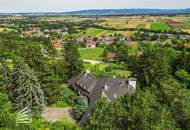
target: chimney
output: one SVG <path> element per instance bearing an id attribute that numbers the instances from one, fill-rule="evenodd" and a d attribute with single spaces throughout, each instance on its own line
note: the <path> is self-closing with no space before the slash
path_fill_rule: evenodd
<path id="1" fill-rule="evenodd" d="M 90 74 L 90 70 L 86 70 L 86 73 L 89 74 Z"/>
<path id="2" fill-rule="evenodd" d="M 85 71 L 84 77 L 86 77 L 89 73 L 90 75 L 90 70 L 86 70 L 86 73 Z"/>
<path id="3" fill-rule="evenodd" d="M 106 92 L 109 88 L 109 86 L 107 85 L 106 86 L 105 84 L 104 89 Z"/>
<path id="4" fill-rule="evenodd" d="M 136 79 L 134 78 L 129 78 L 128 81 L 128 85 L 132 87 L 133 87 L 134 90 L 136 90 Z"/>

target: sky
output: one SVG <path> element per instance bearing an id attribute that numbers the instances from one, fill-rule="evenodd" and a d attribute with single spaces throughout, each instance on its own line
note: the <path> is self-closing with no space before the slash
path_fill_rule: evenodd
<path id="1" fill-rule="evenodd" d="M 163 9 L 186 8 L 190 8 L 190 0 L 0 0 L 0 12 L 5 12 L 3 13 L 10 12 L 57 12 L 61 12 L 74 11 L 88 9 L 112 9 L 131 8 L 159 8 Z"/>

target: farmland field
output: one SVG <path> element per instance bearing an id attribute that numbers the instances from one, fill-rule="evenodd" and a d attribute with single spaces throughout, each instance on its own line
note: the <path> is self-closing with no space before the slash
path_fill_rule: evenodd
<path id="1" fill-rule="evenodd" d="M 82 59 L 93 60 L 101 60 L 101 56 L 103 52 L 104 49 L 102 48 L 80 48 L 79 51 L 82 58 Z"/>
<path id="2" fill-rule="evenodd" d="M 190 23 L 186 23 L 188 24 L 185 24 L 185 27 L 188 29 L 190 29 Z"/>
<path id="3" fill-rule="evenodd" d="M 190 18 L 188 17 L 181 17 L 177 16 L 173 17 L 161 16 L 128 16 L 124 17 L 125 16 L 121 17 L 112 17 L 98 18 L 105 21 L 97 24 L 106 27 L 111 27 L 120 29 L 127 28 L 138 28 L 136 29 L 143 28 L 157 30 L 173 30 L 186 29 L 190 29 L 189 22 L 190 22 Z"/>
<path id="4" fill-rule="evenodd" d="M 165 23 L 152 23 L 151 25 L 151 29 L 156 30 L 171 30 L 171 28 Z"/>
<path id="5" fill-rule="evenodd" d="M 109 35 L 120 34 L 125 35 L 129 34 L 133 34 L 137 31 L 119 31 L 107 30 L 96 28 L 89 28 L 84 31 L 80 33 L 80 35 L 93 36 L 98 36 Z"/>

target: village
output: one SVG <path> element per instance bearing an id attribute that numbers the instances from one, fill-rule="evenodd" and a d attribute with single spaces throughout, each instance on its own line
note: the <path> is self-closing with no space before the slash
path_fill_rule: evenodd
<path id="1" fill-rule="evenodd" d="M 117 130 L 129 129 L 133 130 L 162 129 L 173 130 L 173 128 L 183 127 L 190 128 L 185 122 L 188 122 L 190 111 L 188 103 L 189 102 L 190 64 L 189 60 L 190 52 L 190 38 L 189 27 L 187 23 L 189 17 L 185 15 L 179 16 L 174 16 L 52 16 L 0 16 L 0 102 L 0 109 L 4 113 L 0 113 L 6 122 L 10 124 L 14 122 L 10 129 L 14 127 L 20 130 L 19 128 L 35 130 L 37 129 L 58 130 L 80 130 L 84 129 L 89 130 L 106 130 L 119 129 Z M 153 125 L 149 126 L 149 120 L 153 120 Z M 9 127 L 5 122 L 3 127 Z M 147 122 L 145 127 L 144 118 Z M 138 126 L 134 123 L 139 122 Z"/>

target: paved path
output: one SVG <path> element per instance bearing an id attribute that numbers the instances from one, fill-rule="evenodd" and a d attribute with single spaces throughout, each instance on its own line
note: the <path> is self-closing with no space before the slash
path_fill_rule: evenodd
<path id="1" fill-rule="evenodd" d="M 101 61 L 91 60 L 83 59 L 83 61 L 94 65 L 97 64 L 105 64 L 105 62 Z"/>
<path id="2" fill-rule="evenodd" d="M 67 118 L 73 119 L 72 107 L 71 109 L 70 107 L 64 108 L 49 107 L 45 107 L 45 108 L 42 114 L 42 117 L 47 121 L 55 122 L 55 121 L 66 118 L 69 119 Z"/>

